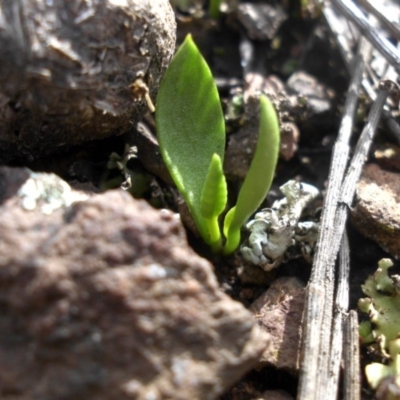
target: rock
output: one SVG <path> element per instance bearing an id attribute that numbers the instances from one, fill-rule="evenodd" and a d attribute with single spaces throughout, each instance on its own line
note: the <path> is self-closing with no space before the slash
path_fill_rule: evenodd
<path id="1" fill-rule="evenodd" d="M 0 161 L 36 159 L 69 146 L 124 133 L 140 119 L 146 109 L 146 99 L 148 95 L 154 99 L 162 76 L 174 51 L 176 26 L 172 9 L 167 0 L 155 0 L 148 2 L 137 0 L 95 0 L 88 2 L 77 0 L 61 1 L 27 0 L 19 3 L 8 1 L 0 4 L 0 76 Z"/>
<path id="2" fill-rule="evenodd" d="M 248 3 L 243 3 L 238 6 L 237 15 L 239 20 L 246 30 L 249 37 L 254 40 L 272 40 L 280 27 L 288 17 L 282 5 L 256 4 L 257 3 L 246 2 Z"/>
<path id="3" fill-rule="evenodd" d="M 298 148 L 298 144 L 300 139 L 300 133 L 298 128 L 296 124 L 289 122 L 282 124 L 281 129 L 281 141 L 280 156 L 284 161 L 288 161 L 292 159 L 297 152 Z"/>
<path id="4" fill-rule="evenodd" d="M 235 400 L 289 400 L 293 400 L 293 397 L 286 392 L 282 390 L 269 390 L 262 392 L 255 387 L 260 385 L 258 385 L 253 382 L 251 383 L 245 381 L 241 381 L 226 394 L 225 393 L 224 399 Z"/>
<path id="5" fill-rule="evenodd" d="M 247 119 L 245 123 L 238 131 L 233 134 L 229 135 L 228 144 L 224 160 L 224 174 L 230 179 L 244 179 L 249 169 L 255 150 L 257 142 L 259 126 L 259 99 L 255 97 L 250 97 L 245 107 L 245 111 Z"/>
<path id="6" fill-rule="evenodd" d="M 400 146 L 393 144 L 389 143 L 385 143 L 382 147 L 374 152 L 374 157 L 376 161 L 379 165 L 385 169 L 389 169 L 397 171 L 400 171 Z"/>
<path id="7" fill-rule="evenodd" d="M 272 281 L 276 279 L 276 270 L 266 271 L 258 266 L 251 263 L 245 261 L 236 254 L 236 263 L 238 266 L 237 270 L 240 281 L 243 286 L 249 285 L 253 285 L 266 286 L 270 285 Z"/>
<path id="8" fill-rule="evenodd" d="M 398 374 L 396 375 L 389 376 L 383 379 L 379 386 L 376 390 L 376 400 L 400 400 L 400 377 Z"/>
<path id="9" fill-rule="evenodd" d="M 258 397 L 251 400 L 294 400 L 294 399 L 291 395 L 286 392 L 282 390 L 269 390 L 264 392 Z"/>
<path id="10" fill-rule="evenodd" d="M 225 155 L 224 164 L 224 171 L 226 176 L 230 179 L 238 179 L 243 180 L 247 174 L 256 148 L 258 138 L 259 126 L 259 97 L 249 97 L 245 107 L 245 121 L 238 131 L 229 135 L 227 150 Z M 297 144 L 299 137 L 297 130 L 292 132 L 291 127 L 286 124 L 281 125 L 281 130 L 284 126 L 285 131 L 283 137 L 281 133 L 280 157 L 286 160 L 290 159 L 294 155 L 297 148 Z M 293 123 L 294 130 L 296 127 Z"/>
<path id="11" fill-rule="evenodd" d="M 351 211 L 351 222 L 363 235 L 375 241 L 386 251 L 394 257 L 398 259 L 400 256 L 400 185 L 399 174 L 383 170 L 377 164 L 369 164 L 364 167 L 363 174 L 357 186 L 354 206 Z"/>
<path id="12" fill-rule="evenodd" d="M 289 96 L 285 90 L 283 82 L 277 77 L 273 75 L 267 76 L 260 72 L 250 72 L 245 75 L 245 86 L 243 94 L 245 113 L 242 117 L 243 121 L 238 131 L 229 135 L 228 144 L 224 162 L 224 171 L 227 177 L 231 179 L 244 179 L 250 166 L 257 143 L 259 127 L 259 97 L 260 93 L 264 93 L 272 100 L 279 115 L 281 135 L 281 140 L 279 158 L 288 161 L 293 158 L 297 151 L 300 134 L 296 121 L 301 119 L 301 115 L 304 114 L 304 107 L 296 96 Z"/>
<path id="13" fill-rule="evenodd" d="M 0 398 L 6 400 L 50 400 L 73 399 L 79 400 L 214 399 L 256 364 L 267 343 L 266 335 L 255 326 L 253 316 L 241 305 L 222 293 L 208 261 L 201 258 L 188 247 L 181 223 L 172 212 L 154 210 L 145 202 L 132 199 L 126 192 L 114 191 L 92 196 L 85 201 L 57 203 L 61 205 L 52 209 L 51 214 L 43 213 L 43 204 L 47 204 L 54 191 L 77 199 L 82 193 L 67 190 L 57 191 L 59 184 L 47 186 L 45 192 L 29 212 L 21 203 L 21 186 L 33 178 L 38 188 L 41 181 L 53 181 L 44 174 L 34 179 L 27 171 L 2 167 L 0 173 L 2 178 L 0 233 L 0 308 Z"/>
<path id="14" fill-rule="evenodd" d="M 279 369 L 283 369 L 293 374 L 297 374 L 299 367 L 300 335 L 301 327 L 301 322 L 305 299 L 305 290 L 302 284 L 297 278 L 291 277 L 282 277 L 273 282 L 269 289 L 262 295 L 251 305 L 250 309 L 255 315 L 259 325 L 263 330 L 269 334 L 271 339 L 260 360 L 261 365 L 271 365 Z"/>
<path id="15" fill-rule="evenodd" d="M 331 99 L 333 96 L 333 92 L 322 83 L 318 81 L 315 77 L 303 71 L 297 71 L 291 75 L 287 82 L 287 92 L 303 96 L 307 99 L 307 108 L 310 118 L 314 118 L 322 115 L 326 115 L 331 109 Z"/>

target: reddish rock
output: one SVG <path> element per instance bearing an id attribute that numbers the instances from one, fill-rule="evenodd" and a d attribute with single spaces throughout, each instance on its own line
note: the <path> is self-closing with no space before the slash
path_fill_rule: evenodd
<path id="1" fill-rule="evenodd" d="M 400 171 L 400 146 L 393 144 L 389 143 L 385 143 L 380 150 L 379 148 L 373 153 L 377 163 L 381 166 L 386 169 L 391 169 L 396 171 Z"/>
<path id="2" fill-rule="evenodd" d="M 300 334 L 301 330 L 301 322 L 305 299 L 305 290 L 299 279 L 292 277 L 283 277 L 274 281 L 268 290 L 262 295 L 251 305 L 250 309 L 255 315 L 258 323 L 261 328 L 270 335 L 270 341 L 260 360 L 261 365 L 272 365 L 279 369 L 283 369 L 296 375 L 299 368 Z"/>
<path id="3" fill-rule="evenodd" d="M 300 137 L 300 133 L 298 128 L 295 124 L 290 122 L 282 123 L 281 130 L 281 141 L 280 154 L 281 158 L 285 161 L 289 161 L 293 158 L 297 151 Z"/>
<path id="4" fill-rule="evenodd" d="M 43 214 L 43 207 L 53 196 L 42 195 L 30 212 L 24 208 L 20 198 L 21 189 L 11 188 L 1 187 L 0 252 L 0 398 L 6 400 L 51 400 L 72 399 L 76 400 L 173 399 L 214 399 L 256 364 L 266 344 L 266 336 L 254 324 L 254 318 L 244 307 L 221 292 L 209 262 L 199 257 L 189 248 L 179 219 L 171 212 L 154 210 L 145 202 L 135 200 L 121 190 L 93 196 L 87 200 L 53 208 L 51 214 Z M 24 182 L 24 171 L 1 168 L 0 175 L 7 178 L 4 182 Z M 73 192 L 74 199 L 82 194 Z M 47 185 L 47 194 L 53 190 Z"/>
<path id="5" fill-rule="evenodd" d="M 254 386 L 259 386 L 258 385 L 244 381 L 241 381 L 226 394 L 225 393 L 224 399 L 226 398 L 230 400 L 293 400 L 293 397 L 286 392 L 282 390 L 269 390 L 262 392 Z"/>
<path id="6" fill-rule="evenodd" d="M 294 400 L 294 399 L 291 395 L 286 392 L 282 390 L 271 390 L 263 392 L 260 396 L 256 397 L 258 398 L 254 398 L 251 400 Z"/>
<path id="7" fill-rule="evenodd" d="M 400 258 L 400 177 L 399 173 L 385 171 L 375 164 L 370 164 L 365 166 L 361 179 L 357 185 L 355 203 L 351 211 L 351 220 L 353 224 L 362 234 L 378 243 L 383 249 L 396 258 Z"/>
<path id="8" fill-rule="evenodd" d="M 283 6 L 278 3 L 277 5 L 261 4 L 248 2 L 238 5 L 237 14 L 239 20 L 246 30 L 249 37 L 254 40 L 270 40 L 274 38 L 279 28 L 288 17 Z"/>
<path id="9" fill-rule="evenodd" d="M 155 99 L 160 81 L 174 52 L 176 33 L 176 25 L 172 8 L 167 0 L 142 1 L 138 0 L 99 0 L 83 1 L 79 0 L 57 1 L 27 0 L 19 3 L 7 2 L 0 3 L 0 115 L 0 160 L 4 163 L 13 159 L 32 160 L 70 146 L 127 132 L 148 108 L 146 99 L 148 95 Z"/>

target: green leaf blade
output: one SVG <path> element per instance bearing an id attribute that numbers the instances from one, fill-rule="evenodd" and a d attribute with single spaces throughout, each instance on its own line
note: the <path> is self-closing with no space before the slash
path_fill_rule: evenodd
<path id="1" fill-rule="evenodd" d="M 200 204 L 200 211 L 202 216 L 207 219 L 219 216 L 224 210 L 227 202 L 227 186 L 223 170 L 221 158 L 216 154 L 214 154 L 209 169 L 203 189 Z"/>
<path id="2" fill-rule="evenodd" d="M 229 254 L 233 252 L 239 244 L 240 238 L 240 229 L 246 222 L 251 215 L 260 205 L 267 195 L 272 183 L 279 155 L 280 141 L 280 133 L 278 117 L 272 103 L 267 97 L 262 95 L 260 98 L 260 122 L 259 135 L 255 152 L 248 172 L 239 193 L 237 203 L 234 209 L 228 213 L 229 217 L 226 221 L 224 231 L 227 238 L 227 242 L 224 250 L 225 254 Z"/>
<path id="3" fill-rule="evenodd" d="M 193 216 L 200 233 L 205 240 L 208 236 L 208 230 L 207 225 L 201 213 L 201 198 L 209 167 L 214 154 L 218 155 L 223 163 L 225 143 L 225 131 L 224 120 L 218 92 L 213 79 L 211 71 L 193 41 L 189 34 L 171 62 L 161 83 L 157 99 L 156 118 L 157 134 L 162 155 L 175 183 L 185 199 Z"/>
<path id="4" fill-rule="evenodd" d="M 223 168 L 221 158 L 216 154 L 214 154 L 209 169 L 203 189 L 200 204 L 200 211 L 201 215 L 206 221 L 208 229 L 208 236 L 205 240 L 212 247 L 215 252 L 219 252 L 222 247 L 222 240 L 218 218 L 225 208 L 227 201 L 227 186 L 225 177 L 223 172 Z"/>

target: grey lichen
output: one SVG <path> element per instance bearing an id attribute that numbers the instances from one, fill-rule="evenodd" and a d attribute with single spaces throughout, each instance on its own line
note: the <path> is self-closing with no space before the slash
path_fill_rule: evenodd
<path id="1" fill-rule="evenodd" d="M 22 208 L 29 211 L 39 208 L 42 213 L 46 215 L 50 215 L 57 209 L 68 207 L 75 202 L 88 200 L 89 196 L 81 192 L 73 191 L 69 185 L 63 180 L 54 174 L 38 173 L 30 172 L 30 177 L 21 187 L 18 192 L 19 203 Z"/>
<path id="2" fill-rule="evenodd" d="M 250 232 L 248 240 L 241 248 L 241 254 L 246 261 L 259 266 L 268 271 L 279 266 L 282 261 L 286 258 L 292 258 L 293 254 L 290 249 L 297 245 L 300 247 L 301 254 L 308 260 L 312 255 L 313 249 L 318 237 L 319 223 L 315 221 L 300 221 L 303 211 L 318 197 L 319 193 L 318 189 L 311 185 L 294 181 L 289 181 L 279 188 L 285 196 L 283 199 L 274 202 L 271 208 L 264 209 L 255 215 L 255 218 L 249 221 L 246 227 Z"/>

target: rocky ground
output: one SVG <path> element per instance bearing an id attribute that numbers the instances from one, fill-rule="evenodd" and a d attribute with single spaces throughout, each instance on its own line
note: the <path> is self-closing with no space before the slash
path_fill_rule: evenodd
<path id="1" fill-rule="evenodd" d="M 160 156 L 151 105 L 174 49 L 190 31 L 212 70 L 223 102 L 228 136 L 224 169 L 233 192 L 237 191 L 251 161 L 257 137 L 257 94 L 263 92 L 271 98 L 280 114 L 282 142 L 274 186 L 262 206 L 268 207 L 283 196 L 278 188 L 291 179 L 316 186 L 320 194 L 301 217 L 318 223 L 328 178 L 330 160 L 350 77 L 337 44 L 320 10 L 312 1 L 302 7 L 299 1 L 225 3 L 218 19 L 210 18 L 202 1 L 182 2 L 152 1 L 149 8 L 141 1 L 119 2 L 108 0 L 58 2 L 56 7 L 33 0 L 19 7 L 2 4 L 0 40 L 1 103 L 0 130 L 0 398 L 7 400 L 111 400 L 116 399 L 287 400 L 296 398 L 299 369 L 301 328 L 306 286 L 310 276 L 313 250 L 280 260 L 270 272 L 245 262 L 239 253 L 227 258 L 213 255 L 198 236 L 190 216 Z M 356 309 L 362 285 L 382 257 L 392 258 L 399 271 L 400 231 L 399 141 L 382 122 L 357 189 L 348 227 L 351 254 L 350 309 Z M 365 95 L 361 96 L 355 136 L 361 131 L 370 104 Z M 373 395 L 363 380 L 363 399 Z M 369 362 L 369 355 L 364 351 L 361 362 Z"/>

